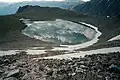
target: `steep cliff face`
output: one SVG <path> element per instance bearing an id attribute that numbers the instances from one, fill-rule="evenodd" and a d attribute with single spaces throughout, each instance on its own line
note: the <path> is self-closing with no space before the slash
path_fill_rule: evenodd
<path id="1" fill-rule="evenodd" d="M 19 8 L 16 13 L 21 13 L 28 10 L 32 8 L 38 8 L 40 6 L 36 6 L 32 7 L 32 5 L 25 5 L 27 6 L 19 7 Z"/>
<path id="2" fill-rule="evenodd" d="M 119 14 L 120 8 L 120 0 L 92 0 L 90 1 L 85 3 L 81 5 L 81 4 L 76 5 L 73 9 L 75 12 L 82 13 L 87 15 L 100 16 L 105 16 L 110 17 L 108 16 L 113 17 L 120 17 L 120 12 Z"/>

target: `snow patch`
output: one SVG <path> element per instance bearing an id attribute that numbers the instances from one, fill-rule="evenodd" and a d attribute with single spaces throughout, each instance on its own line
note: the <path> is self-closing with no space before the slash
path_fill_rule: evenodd
<path id="1" fill-rule="evenodd" d="M 86 55 L 98 54 L 102 54 L 114 52 L 120 52 L 120 47 L 115 47 L 111 48 L 104 48 L 95 50 L 85 51 L 80 51 L 73 53 L 69 54 L 59 55 L 47 57 L 42 57 L 45 59 L 66 59 L 77 58 L 84 57 Z"/>
<path id="2" fill-rule="evenodd" d="M 120 35 L 116 36 L 108 40 L 109 41 L 120 40 Z"/>
<path id="3" fill-rule="evenodd" d="M 46 50 L 41 48 L 41 47 L 34 47 L 26 50 L 12 50 L 4 51 L 0 51 L 0 56 L 9 55 L 13 55 L 18 54 L 23 51 L 27 53 L 26 54 L 36 55 L 39 54 L 45 54 L 46 52 Z M 40 48 L 42 49 L 41 50 L 37 50 Z"/>

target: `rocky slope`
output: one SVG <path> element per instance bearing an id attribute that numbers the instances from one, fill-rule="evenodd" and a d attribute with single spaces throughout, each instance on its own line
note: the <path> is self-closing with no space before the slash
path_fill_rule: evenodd
<path id="1" fill-rule="evenodd" d="M 38 6 L 26 5 L 27 6 L 19 7 L 19 8 L 15 15 L 19 16 L 23 18 L 26 18 L 34 20 L 47 19 L 45 20 L 50 19 L 54 19 L 55 17 L 55 19 L 59 18 L 72 17 L 80 17 L 85 15 L 80 15 L 72 11 L 67 10 L 58 8 L 56 7 L 53 8 L 49 7 L 42 7 Z"/>
<path id="2" fill-rule="evenodd" d="M 1 37 L 5 36 L 9 31 L 14 31 L 23 29 L 25 26 L 22 22 L 20 22 L 18 18 L 16 18 L 13 16 L 0 16 L 0 40 L 1 38 Z"/>
<path id="3" fill-rule="evenodd" d="M 86 56 L 83 58 L 74 58 L 70 60 L 66 60 L 48 59 L 50 60 L 44 59 L 33 59 L 38 57 L 38 55 L 33 55 L 35 56 L 30 55 L 26 55 L 25 52 L 21 52 L 21 53 L 16 55 L 6 56 L 0 57 L 0 80 L 119 80 L 120 78 L 120 54 L 119 52 L 115 53 L 106 54 L 90 55 Z"/>
<path id="4" fill-rule="evenodd" d="M 92 0 L 90 1 L 85 3 L 81 5 L 81 4 L 75 6 L 73 9 L 75 12 L 82 13 L 87 15 L 100 16 L 113 17 L 117 17 L 118 18 L 119 17 L 120 19 L 120 12 L 119 14 L 120 8 L 119 9 L 120 3 L 120 1 L 118 0 Z"/>

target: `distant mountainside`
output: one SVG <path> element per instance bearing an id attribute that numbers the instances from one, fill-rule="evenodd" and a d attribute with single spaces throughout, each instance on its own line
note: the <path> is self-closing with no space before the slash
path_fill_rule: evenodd
<path id="1" fill-rule="evenodd" d="M 78 2 L 69 2 L 71 1 L 67 2 L 66 1 L 64 2 L 50 1 L 32 1 L 28 2 L 21 2 L 12 4 L 1 9 L 0 10 L 0 15 L 4 15 L 13 14 L 17 11 L 20 6 L 31 5 L 35 6 L 36 5 L 43 7 L 59 7 L 65 9 L 71 8 L 72 6 L 78 4 Z M 79 2 L 81 5 L 82 2 L 83 1 Z"/>
<path id="2" fill-rule="evenodd" d="M 110 17 L 108 16 L 113 17 L 120 17 L 120 11 L 119 13 L 120 9 L 120 0 L 92 0 L 90 1 L 85 3 L 81 5 L 82 4 L 79 4 L 74 7 L 73 8 L 74 11 L 80 13 L 86 14 L 86 15 L 101 16 L 105 16 Z"/>
<path id="3" fill-rule="evenodd" d="M 80 15 L 76 13 L 73 11 L 71 11 L 63 9 L 56 7 L 42 7 L 38 6 L 26 5 L 27 6 L 19 7 L 19 8 L 15 15 L 18 16 L 20 16 L 22 18 L 23 17 L 24 18 L 28 18 L 34 20 L 34 19 L 38 20 L 42 19 L 41 20 L 53 19 L 56 19 L 68 17 L 80 17 L 85 15 Z"/>

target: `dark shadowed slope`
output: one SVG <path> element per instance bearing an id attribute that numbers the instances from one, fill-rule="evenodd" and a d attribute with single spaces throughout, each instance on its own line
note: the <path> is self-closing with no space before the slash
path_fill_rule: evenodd
<path id="1" fill-rule="evenodd" d="M 80 15 L 72 11 L 66 10 L 61 9 L 56 7 L 52 8 L 48 7 L 44 7 L 36 6 L 26 5 L 28 6 L 21 7 L 19 8 L 16 14 L 16 16 L 18 16 L 22 18 L 23 17 L 24 18 L 28 18 L 38 20 L 54 19 L 60 18 L 73 17 L 77 17 L 75 18 L 79 17 L 83 17 L 85 15 Z"/>
<path id="2" fill-rule="evenodd" d="M 73 10 L 79 13 L 87 14 L 88 15 L 99 16 L 103 16 L 110 17 L 108 16 L 113 17 L 117 17 L 118 18 L 119 17 L 120 19 L 120 12 L 119 14 L 120 8 L 120 0 L 92 0 L 89 2 L 85 3 L 81 5 L 82 4 L 76 5 L 73 9 Z"/>
<path id="3" fill-rule="evenodd" d="M 20 30 L 24 28 L 26 26 L 20 22 L 19 19 L 13 16 L 0 16 L 0 37 L 3 37 L 4 36 L 10 31 Z"/>

